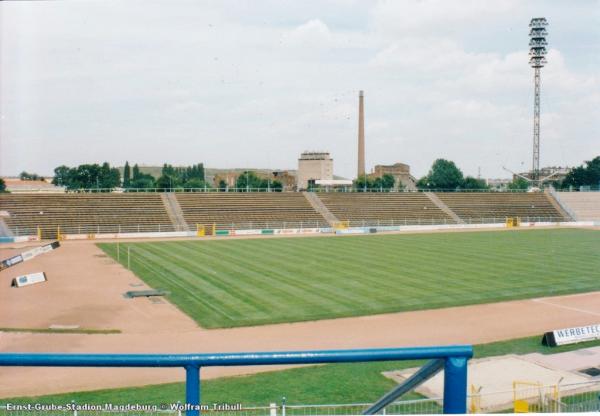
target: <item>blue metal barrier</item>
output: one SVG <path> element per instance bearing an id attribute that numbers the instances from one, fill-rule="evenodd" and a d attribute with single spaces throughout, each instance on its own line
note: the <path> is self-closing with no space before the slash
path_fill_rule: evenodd
<path id="1" fill-rule="evenodd" d="M 444 396 L 443 407 L 444 413 L 466 413 L 467 369 L 467 360 L 473 356 L 472 346 L 446 346 L 444 347 L 425 347 L 378 349 L 300 351 L 280 352 L 198 354 L 46 354 L 24 353 L 0 353 L 0 366 L 90 367 L 183 367 L 186 372 L 186 416 L 197 416 L 200 412 L 200 367 L 219 366 L 232 366 L 339 363 L 385 361 L 428 359 L 444 359 Z"/>

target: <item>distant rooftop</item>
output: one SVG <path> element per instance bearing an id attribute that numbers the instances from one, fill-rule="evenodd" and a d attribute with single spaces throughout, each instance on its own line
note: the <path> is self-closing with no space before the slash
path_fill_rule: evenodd
<path id="1" fill-rule="evenodd" d="M 319 151 L 306 151 L 301 154 L 300 159 L 301 160 L 325 160 L 330 159 L 330 154 L 329 152 Z"/>

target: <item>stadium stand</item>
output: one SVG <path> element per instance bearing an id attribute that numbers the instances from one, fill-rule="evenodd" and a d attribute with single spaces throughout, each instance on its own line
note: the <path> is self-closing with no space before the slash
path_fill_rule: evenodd
<path id="1" fill-rule="evenodd" d="M 489 192 L 467 193 L 454 192 L 456 193 L 435 193 L 441 200 L 465 222 L 484 222 L 488 223 L 495 222 L 504 222 L 506 218 L 519 217 L 524 221 L 530 220 L 535 221 L 568 221 L 552 204 L 547 194 L 538 192 L 524 193 L 499 193 Z"/>
<path id="2" fill-rule="evenodd" d="M 455 223 L 453 219 L 439 208 L 423 193 L 319 193 L 318 196 L 328 209 L 341 221 L 349 221 L 349 226 L 372 225 L 378 224 L 385 225 L 400 225 L 404 223 L 410 224 Z"/>
<path id="3" fill-rule="evenodd" d="M 15 235 L 35 235 L 39 226 L 44 238 L 56 238 L 59 228 L 62 233 L 83 234 L 100 232 L 105 233 L 148 231 L 173 231 L 172 225 L 159 194 L 148 193 L 140 194 L 101 193 L 103 194 L 6 194 L 0 195 L 0 210 L 7 211 L 9 215 L 3 219 Z"/>
<path id="4" fill-rule="evenodd" d="M 576 220 L 583 221 L 600 221 L 600 192 L 558 192 L 557 197 L 564 206 L 565 204 L 574 215 Z"/>
<path id="5" fill-rule="evenodd" d="M 352 226 L 435 224 L 452 224 L 463 221 L 467 223 L 492 222 L 504 222 L 507 217 L 519 217 L 524 221 L 557 221 L 568 220 L 563 210 L 545 193 L 436 193 L 433 197 L 425 193 L 363 193 L 325 192 L 312 195 L 332 214 L 329 222 L 309 201 L 305 194 L 292 192 L 254 193 L 177 193 L 166 196 L 156 193 L 41 194 L 0 194 L 0 212 L 6 226 L 13 235 L 35 235 L 39 226 L 43 238 L 56 238 L 59 231 L 64 234 L 85 234 L 131 232 L 149 232 L 195 230 L 197 225 L 202 225 L 208 234 L 214 228 L 218 230 L 280 228 L 309 228 L 330 226 L 333 218 Z M 600 219 L 600 193 L 561 193 L 561 197 L 578 212 L 582 219 Z M 171 202 L 171 216 L 165 201 Z"/>
<path id="6" fill-rule="evenodd" d="M 215 224 L 217 229 L 248 228 L 278 228 L 327 227 L 327 221 L 318 213 L 314 210 L 302 193 L 177 193 L 176 197 L 181 207 L 185 219 L 192 228 L 197 224 L 208 226 Z"/>

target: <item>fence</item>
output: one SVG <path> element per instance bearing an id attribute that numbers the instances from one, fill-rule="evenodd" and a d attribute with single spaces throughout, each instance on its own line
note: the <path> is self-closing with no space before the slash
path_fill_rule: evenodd
<path id="1" fill-rule="evenodd" d="M 188 231 L 196 231 L 196 224 L 190 224 L 188 229 L 170 224 L 141 224 L 123 225 L 98 224 L 94 225 L 87 225 L 50 227 L 46 226 L 42 227 L 43 233 L 48 233 L 49 228 L 53 234 L 59 233 L 64 235 L 73 234 L 109 234 L 171 232 Z M 295 229 L 330 228 L 329 224 L 325 221 L 257 221 L 222 223 L 215 223 L 215 230 L 243 230 L 266 229 Z M 406 218 L 404 219 L 374 220 L 351 220 L 347 223 L 352 227 L 386 227 L 407 226 L 444 225 L 457 224 L 452 220 L 445 218 Z M 494 224 L 505 223 L 508 217 L 474 217 L 463 220 L 465 224 Z M 531 223 L 529 222 L 552 223 L 563 222 L 564 218 L 537 216 L 519 217 L 522 222 Z M 37 227 L 23 227 L 15 226 L 12 230 L 13 236 L 37 236 L 39 231 Z M 205 226 L 211 224 L 199 224 Z"/>
<path id="2" fill-rule="evenodd" d="M 210 187 L 196 188 L 97 188 L 65 189 L 64 193 L 216 193 L 275 192 L 299 192 L 295 186 L 285 186 L 281 188 L 214 188 Z M 473 193 L 481 192 L 494 193 L 523 193 L 529 191 L 526 189 L 507 189 L 503 188 L 473 189 L 434 188 L 430 189 L 419 188 L 411 189 L 359 188 L 352 186 L 344 186 L 342 187 L 316 187 L 307 189 L 308 192 L 357 192 L 361 193 L 365 192 L 370 193 L 425 192 L 450 192 Z M 62 193 L 61 191 L 51 190 L 44 188 L 31 188 L 24 191 L 12 191 L 12 193 Z M 575 188 L 571 188 L 561 189 L 561 191 L 598 191 L 598 185 Z"/>
<path id="3" fill-rule="evenodd" d="M 188 229 L 170 224 L 132 224 L 128 225 L 108 224 L 91 224 L 89 225 L 61 226 L 24 227 L 14 226 L 12 230 L 13 235 L 17 237 L 22 236 L 35 236 L 39 234 L 40 228 L 43 235 L 49 233 L 53 235 L 60 234 L 64 235 L 101 234 L 149 233 L 196 231 L 198 226 L 195 224 L 189 224 Z M 266 229 L 296 229 L 329 228 L 329 224 L 325 221 L 259 221 L 216 223 L 215 230 L 243 230 Z M 213 224 L 197 224 L 202 226 L 208 226 L 212 227 Z"/>
<path id="4" fill-rule="evenodd" d="M 487 392 L 483 389 L 471 387 L 471 393 L 468 398 L 469 408 L 469 413 L 496 413 L 509 411 L 517 413 L 564 413 L 596 411 L 600 411 L 600 380 L 592 380 L 588 382 L 565 384 L 560 383 L 548 385 L 536 382 L 526 381 L 514 381 L 512 390 Z"/>
<path id="5" fill-rule="evenodd" d="M 511 390 L 492 392 L 483 392 L 479 389 L 472 389 L 467 397 L 468 413 L 501 413 L 512 412 L 563 413 L 600 412 L 600 379 L 583 383 L 547 385 L 535 383 L 524 383 Z M 202 413 L 214 416 L 309 416 L 324 415 L 329 416 L 362 414 L 374 403 L 324 404 L 289 404 L 284 396 L 279 403 L 272 403 L 262 406 L 249 406 L 228 410 L 216 410 L 209 405 Z M 40 409 L 26 410 L 8 410 L 6 405 L 0 405 L 0 415 L 21 416 L 31 416 L 38 414 L 42 416 L 109 416 L 132 415 L 117 408 L 110 410 L 103 405 L 98 405 L 99 409 L 82 410 L 75 407 L 78 403 L 70 402 L 74 409 L 49 411 Z M 377 414 L 443 414 L 443 398 L 424 398 L 422 399 L 394 401 L 380 410 Z M 173 403 L 172 408 L 162 409 L 157 405 L 135 411 L 135 415 L 154 416 L 182 416 L 184 405 L 180 403 Z M 80 403 L 81 407 L 87 406 Z"/>
<path id="6" fill-rule="evenodd" d="M 472 346 L 447 346 L 445 347 L 425 347 L 378 349 L 277 352 L 202 354 L 43 354 L 21 353 L 0 353 L 0 366 L 95 367 L 177 367 L 185 369 L 186 379 L 186 402 L 184 408 L 187 416 L 196 416 L 200 414 L 200 368 L 210 366 L 236 366 L 341 363 L 429 359 L 430 361 L 402 384 L 396 387 L 363 412 L 367 414 L 374 414 L 395 401 L 401 395 L 413 389 L 443 369 L 444 373 L 444 393 L 442 408 L 444 413 L 455 414 L 466 413 L 467 407 L 467 362 L 473 355 Z"/>
<path id="7" fill-rule="evenodd" d="M 37 236 L 41 229 L 43 239 L 45 234 L 49 233 L 54 234 L 110 234 L 133 233 L 160 232 L 188 231 L 176 226 L 172 224 L 133 224 L 129 225 L 109 224 L 91 224 L 89 225 L 63 226 L 50 226 L 46 225 L 38 227 L 23 227 L 15 226 L 11 229 L 14 236 Z"/>
<path id="8" fill-rule="evenodd" d="M 556 188 L 556 191 L 565 192 L 600 192 L 600 184 L 595 184 L 593 185 L 585 185 L 574 187 L 576 186 L 571 186 L 563 188 Z"/>
<path id="9" fill-rule="evenodd" d="M 375 220 L 350 220 L 348 224 L 352 227 L 375 227 L 398 226 L 433 225 L 440 225 L 457 224 L 453 220 L 445 218 L 407 218 L 403 219 Z M 492 224 L 505 223 L 509 217 L 505 216 L 500 216 L 496 217 L 471 217 L 463 220 L 465 224 Z M 521 222 L 552 222 L 550 223 L 566 221 L 561 217 L 529 216 L 520 216 Z"/>

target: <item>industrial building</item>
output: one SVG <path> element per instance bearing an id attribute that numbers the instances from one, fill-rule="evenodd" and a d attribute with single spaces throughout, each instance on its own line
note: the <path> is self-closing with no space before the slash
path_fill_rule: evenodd
<path id="1" fill-rule="evenodd" d="M 328 152 L 316 152 L 304 151 L 298 160 L 297 185 L 297 190 L 302 190 L 307 189 L 309 185 L 314 184 L 318 180 L 333 180 L 333 160 Z"/>

